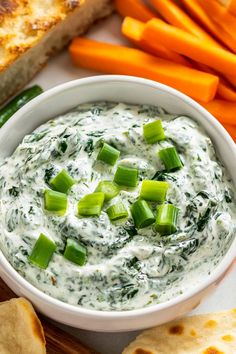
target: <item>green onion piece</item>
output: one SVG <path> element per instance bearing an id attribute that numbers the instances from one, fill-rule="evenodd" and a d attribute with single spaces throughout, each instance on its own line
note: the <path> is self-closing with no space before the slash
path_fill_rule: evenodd
<path id="1" fill-rule="evenodd" d="M 78 203 L 78 214 L 82 216 L 99 216 L 101 212 L 102 207 L 104 202 L 105 197 L 104 193 L 100 192 L 93 192 L 95 193 L 89 194 L 87 195 L 82 198 L 81 199 Z"/>
<path id="2" fill-rule="evenodd" d="M 170 148 L 166 148 L 159 151 L 159 156 L 162 161 L 164 164 L 167 171 L 175 171 L 183 167 L 183 165 L 180 158 L 178 153 L 175 148 L 176 147 L 168 147 Z"/>
<path id="3" fill-rule="evenodd" d="M 51 190 L 45 190 L 44 193 L 44 208 L 49 211 L 55 212 L 60 215 L 62 215 L 66 212 L 67 206 L 67 195 L 63 193 Z"/>
<path id="4" fill-rule="evenodd" d="M 69 175 L 67 171 L 63 169 L 52 179 L 49 182 L 50 186 L 55 190 L 59 192 L 65 193 L 69 192 L 68 191 L 72 186 L 75 182 L 71 176 Z"/>
<path id="5" fill-rule="evenodd" d="M 114 182 L 108 181 L 100 181 L 98 185 L 95 190 L 95 192 L 103 192 L 105 196 L 105 201 L 109 201 L 110 200 L 119 194 L 119 190 L 120 191 L 118 187 Z"/>
<path id="6" fill-rule="evenodd" d="M 157 142 L 165 139 L 165 135 L 161 120 L 156 120 L 156 121 L 146 124 L 143 127 L 143 131 L 144 137 L 147 143 L 149 144 L 153 144 Z"/>
<path id="7" fill-rule="evenodd" d="M 68 237 L 66 247 L 64 253 L 64 257 L 70 261 L 81 266 L 83 266 L 86 262 L 87 255 L 87 251 L 86 248 L 74 240 L 69 238 Z"/>
<path id="8" fill-rule="evenodd" d="M 111 221 L 115 221 L 120 219 L 127 218 L 128 216 L 128 212 L 123 203 L 122 202 L 118 202 L 118 203 L 111 205 L 106 211 Z"/>
<path id="9" fill-rule="evenodd" d="M 135 187 L 137 186 L 138 178 L 138 170 L 133 168 L 130 168 L 125 166 L 119 165 L 116 171 L 114 178 L 114 182 L 118 184 L 119 185 L 130 187 Z"/>
<path id="10" fill-rule="evenodd" d="M 162 203 L 163 202 L 164 202 L 166 198 L 166 194 L 169 187 L 169 183 L 167 182 L 162 181 L 144 180 L 142 183 L 141 191 L 140 193 L 140 197 L 145 200 Z"/>
<path id="11" fill-rule="evenodd" d="M 157 207 L 157 216 L 155 225 L 156 227 L 157 232 L 161 235 L 168 235 L 172 234 L 176 231 L 177 227 L 177 221 L 178 213 L 179 209 L 172 204 L 163 204 Z"/>
<path id="12" fill-rule="evenodd" d="M 100 160 L 106 163 L 107 164 L 114 166 L 116 162 L 120 155 L 120 151 L 118 150 L 106 143 L 104 143 L 98 154 L 97 159 L 98 160 Z"/>
<path id="13" fill-rule="evenodd" d="M 19 94 L 9 102 L 2 108 L 0 110 L 0 127 L 2 127 L 11 116 L 22 107 L 31 100 L 43 92 L 42 88 L 37 85 L 31 86 L 33 87 L 28 88 Z"/>
<path id="14" fill-rule="evenodd" d="M 135 227 L 139 229 L 139 228 L 143 228 L 148 226 L 155 222 L 155 218 L 152 211 L 149 206 L 147 202 L 144 200 L 141 199 L 137 201 L 131 206 L 131 213 L 134 220 Z"/>
<path id="15" fill-rule="evenodd" d="M 51 240 L 43 234 L 41 233 L 35 244 L 31 253 L 28 258 L 30 262 L 39 267 L 39 268 L 46 269 L 56 249 L 56 244 Z"/>

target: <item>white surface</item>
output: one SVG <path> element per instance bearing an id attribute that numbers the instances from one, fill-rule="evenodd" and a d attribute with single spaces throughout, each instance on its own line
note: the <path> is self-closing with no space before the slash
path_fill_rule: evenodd
<path id="1" fill-rule="evenodd" d="M 73 67 L 67 52 L 66 51 L 51 61 L 38 76 L 33 81 L 33 83 L 37 83 L 42 85 L 44 89 L 49 88 L 61 83 L 78 78 L 95 75 L 97 73 Z M 90 332 L 60 325 L 61 327 L 77 336 L 83 342 L 89 345 L 104 354 L 116 354 L 121 353 L 122 348 L 134 338 L 138 332 L 133 332 L 113 334 L 109 334 Z M 236 266 L 225 279 L 215 292 L 215 293 L 206 299 L 193 313 L 202 313 L 206 312 L 226 309 L 236 307 Z M 115 15 L 113 17 L 98 25 L 93 27 L 93 29 L 89 34 L 90 37 L 100 40 L 105 40 L 110 42 L 123 43 L 124 41 L 120 35 L 120 20 Z"/>

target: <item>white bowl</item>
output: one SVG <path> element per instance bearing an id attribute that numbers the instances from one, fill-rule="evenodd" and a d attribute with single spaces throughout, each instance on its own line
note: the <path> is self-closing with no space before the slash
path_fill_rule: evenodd
<path id="1" fill-rule="evenodd" d="M 16 113 L 0 130 L 0 158 L 11 155 L 24 136 L 49 119 L 69 110 L 81 103 L 92 101 L 105 100 L 144 104 L 159 105 L 171 113 L 184 114 L 192 117 L 203 126 L 213 141 L 219 156 L 230 174 L 236 187 L 236 150 L 234 142 L 223 127 L 207 111 L 194 101 L 183 94 L 167 86 L 144 79 L 125 76 L 97 76 L 70 82 L 54 88 L 44 93 L 30 102 Z M 36 288 L 19 275 L 0 251 L 0 275 L 3 279 L 14 292 L 29 299 L 40 312 L 55 320 L 75 327 L 97 331 L 123 331 L 141 329 L 164 323 L 184 314 L 197 306 L 206 295 L 216 287 L 229 269 L 236 255 L 236 238 L 220 263 L 207 278 L 202 279 L 201 283 L 193 289 L 167 302 L 141 309 L 119 312 L 112 311 L 104 312 L 82 308 L 64 303 L 45 294 Z"/>

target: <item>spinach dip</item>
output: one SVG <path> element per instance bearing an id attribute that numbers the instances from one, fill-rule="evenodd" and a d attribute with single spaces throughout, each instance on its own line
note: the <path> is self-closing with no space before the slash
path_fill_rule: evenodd
<path id="1" fill-rule="evenodd" d="M 212 142 L 201 127 L 189 117 L 170 115 L 160 108 L 146 105 L 130 105 L 121 103 L 99 102 L 80 105 L 72 111 L 47 122 L 25 137 L 12 156 L 1 162 L 0 171 L 0 195 L 1 201 L 0 224 L 0 245 L 4 254 L 11 264 L 22 276 L 39 289 L 55 298 L 67 303 L 97 310 L 130 310 L 164 302 L 196 286 L 203 278 L 208 276 L 223 257 L 232 243 L 236 228 L 236 209 L 232 182 L 216 155 Z M 154 223 L 137 229 L 131 212 L 132 206 L 139 198 L 142 184 L 144 180 L 168 182 L 169 186 L 164 203 L 173 204 L 178 210 L 176 230 L 166 235 L 158 233 Z M 139 171 L 137 187 L 119 186 L 119 193 L 107 202 L 106 199 L 98 216 L 78 215 L 78 202 L 85 196 L 94 192 L 101 181 L 113 181 L 118 165 Z M 44 192 L 50 188 L 50 182 L 63 168 L 75 182 L 67 193 L 67 208 L 65 213 L 59 214 L 45 210 Z M 42 269 L 29 260 L 40 234 L 46 235 L 48 239 L 55 243 L 55 249 L 47 266 Z M 165 139 L 150 144 L 144 140 L 143 125 L 160 119 L 165 133 Z M 65 257 L 65 250 L 68 239 L 75 241 L 86 250 L 86 260 L 81 266 Z M 173 171 L 167 171 L 158 151 L 174 146 L 182 163 L 182 167 Z M 113 166 L 97 158 L 104 142 L 121 153 Z M 121 202 L 129 216 L 115 221 L 110 219 L 107 211 L 110 206 Z M 156 218 L 157 203 L 152 201 L 147 203 Z"/>

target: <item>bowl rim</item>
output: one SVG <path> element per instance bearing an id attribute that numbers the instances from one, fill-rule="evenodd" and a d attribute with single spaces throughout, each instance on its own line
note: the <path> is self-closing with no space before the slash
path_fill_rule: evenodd
<path id="1" fill-rule="evenodd" d="M 4 255 L 0 248 L 0 275 L 4 273 L 9 278 L 28 291 L 33 294 L 34 298 L 38 298 L 43 302 L 54 307 L 60 308 L 76 315 L 83 315 L 91 318 L 95 317 L 115 319 L 129 317 L 129 319 L 168 309 L 186 301 L 218 281 L 226 272 L 235 259 L 236 253 L 236 236 L 230 247 L 218 265 L 214 269 L 208 277 L 204 277 L 202 281 L 195 287 L 167 301 L 147 307 L 135 309 L 119 311 L 113 310 L 105 311 L 89 309 L 70 304 L 57 299 L 41 291 L 28 281 L 16 271 Z M 191 106 L 209 122 L 211 127 L 209 130 L 213 128 L 219 132 L 224 142 L 232 152 L 236 161 L 236 146 L 233 140 L 222 125 L 204 108 L 192 99 L 184 94 L 166 85 L 150 80 L 131 76 L 117 75 L 98 75 L 70 81 L 56 86 L 46 91 L 28 103 L 18 111 L 14 115 L 0 130 L 0 139 L 3 132 L 11 128 L 16 119 L 20 119 L 27 111 L 31 110 L 46 99 L 49 99 L 61 92 L 80 86 L 92 84 L 98 84 L 102 82 L 121 82 L 125 85 L 127 83 L 143 85 L 143 89 L 147 86 L 159 89 L 163 92 L 178 98 L 182 101 Z M 206 132 L 209 134 L 208 127 Z"/>

